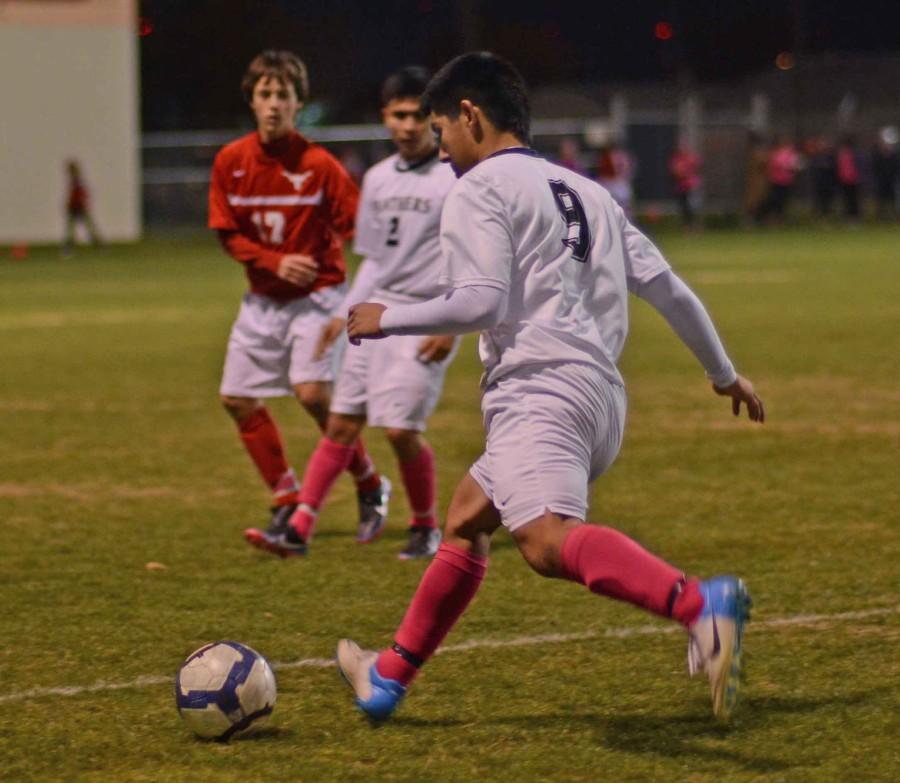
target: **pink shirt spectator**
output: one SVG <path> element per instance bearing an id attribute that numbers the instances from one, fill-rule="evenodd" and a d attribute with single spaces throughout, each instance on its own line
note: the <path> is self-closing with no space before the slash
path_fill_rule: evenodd
<path id="1" fill-rule="evenodd" d="M 861 179 L 859 168 L 853 149 L 847 145 L 842 145 L 837 152 L 837 176 L 840 183 L 846 185 L 856 185 L 860 183 Z"/>
<path id="2" fill-rule="evenodd" d="M 675 151 L 670 159 L 669 165 L 670 171 L 674 179 L 676 193 L 690 193 L 696 190 L 701 184 L 700 170 L 703 164 L 699 155 L 686 148 L 680 148 Z"/>
<path id="3" fill-rule="evenodd" d="M 771 184 L 782 186 L 789 186 L 793 185 L 798 167 L 798 154 L 791 144 L 783 144 L 773 149 L 770 153 L 768 163 L 768 176 Z"/>

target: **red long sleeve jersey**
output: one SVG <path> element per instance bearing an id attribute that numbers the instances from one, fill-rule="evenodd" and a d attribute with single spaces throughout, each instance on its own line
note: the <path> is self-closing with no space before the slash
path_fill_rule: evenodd
<path id="1" fill-rule="evenodd" d="M 255 131 L 223 147 L 214 159 L 209 196 L 209 227 L 224 232 L 225 247 L 231 255 L 244 264 L 251 291 L 282 301 L 298 298 L 316 290 L 343 282 L 347 276 L 343 255 L 343 241 L 352 237 L 359 194 L 357 186 L 336 159 L 323 148 L 295 132 L 271 144 L 264 145 Z M 282 255 L 295 253 L 311 255 L 319 265 L 319 275 L 309 287 L 301 288 L 279 278 L 276 274 Z"/>

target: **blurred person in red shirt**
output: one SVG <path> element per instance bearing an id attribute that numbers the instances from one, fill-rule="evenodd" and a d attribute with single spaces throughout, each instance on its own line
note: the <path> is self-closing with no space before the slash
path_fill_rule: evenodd
<path id="1" fill-rule="evenodd" d="M 80 165 L 76 159 L 69 159 L 65 165 L 68 181 L 66 203 L 66 228 L 61 253 L 64 258 L 72 257 L 76 236 L 77 225 L 83 226 L 92 244 L 99 246 L 102 242 L 98 229 L 90 211 L 90 196 L 89 191 L 84 181 Z"/>
<path id="2" fill-rule="evenodd" d="M 847 135 L 842 140 L 837 150 L 836 157 L 836 167 L 837 177 L 844 203 L 844 209 L 845 217 L 852 223 L 858 223 L 861 217 L 860 200 L 860 194 L 862 182 L 862 156 L 852 135 Z"/>
<path id="3" fill-rule="evenodd" d="M 702 183 L 701 171 L 702 167 L 702 158 L 684 142 L 681 141 L 669 159 L 669 170 L 672 177 L 675 194 L 681 211 L 683 225 L 688 228 L 694 228 L 696 215 L 698 209 L 699 189 Z"/>
<path id="4" fill-rule="evenodd" d="M 773 214 L 778 223 L 783 222 L 788 204 L 801 163 L 799 155 L 792 141 L 786 137 L 782 137 L 770 149 L 767 162 L 767 175 L 769 183 L 769 191 L 767 199 L 761 205 L 757 213 L 757 222 L 761 222 Z"/>
<path id="5" fill-rule="evenodd" d="M 598 158 L 596 180 L 601 186 L 605 188 L 628 216 L 632 215 L 633 196 L 632 181 L 634 174 L 634 166 L 630 155 L 613 140 L 602 147 Z"/>
<path id="6" fill-rule="evenodd" d="M 581 151 L 578 139 L 571 137 L 564 137 L 560 140 L 558 150 L 557 163 L 562 166 L 584 176 L 587 176 L 587 170 L 582 161 Z"/>
<path id="7" fill-rule="evenodd" d="M 291 52 L 267 50 L 252 60 L 244 76 L 241 89 L 256 119 L 257 129 L 222 148 L 214 160 L 209 195 L 209 228 L 216 230 L 226 252 L 244 267 L 249 286 L 230 334 L 220 390 L 223 406 L 236 422 L 241 441 L 272 494 L 269 532 L 283 531 L 298 505 L 299 483 L 285 453 L 282 437 L 263 400 L 272 397 L 294 396 L 322 430 L 326 423 L 341 342 L 320 350 L 320 338 L 346 293 L 346 271 L 343 246 L 352 236 L 360 190 L 332 154 L 295 131 L 295 118 L 308 96 L 308 74 L 302 61 Z M 348 467 L 356 482 L 361 517 L 387 513 L 381 480 L 360 439 Z"/>

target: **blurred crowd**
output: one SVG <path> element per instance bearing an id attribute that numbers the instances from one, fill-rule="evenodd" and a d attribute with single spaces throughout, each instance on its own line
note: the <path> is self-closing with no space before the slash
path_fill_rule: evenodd
<path id="1" fill-rule="evenodd" d="M 900 130 L 889 125 L 879 130 L 874 140 L 866 146 L 852 133 L 836 138 L 824 134 L 808 137 L 798 145 L 790 136 L 780 135 L 769 140 L 751 132 L 747 152 L 742 221 L 751 226 L 779 225 L 788 220 L 794 206 L 793 214 L 807 212 L 817 221 L 841 220 L 853 225 L 863 220 L 865 204 L 872 204 L 873 218 L 892 222 L 900 218 Z M 637 166 L 634 156 L 613 140 L 605 144 L 597 151 L 583 152 L 577 139 L 568 136 L 560 141 L 556 158 L 562 165 L 594 179 L 604 186 L 629 215 L 633 212 L 635 195 L 632 183 Z M 699 227 L 703 186 L 703 160 L 699 152 L 680 140 L 668 158 L 668 175 L 682 224 L 690 230 Z"/>
<path id="2" fill-rule="evenodd" d="M 815 219 L 822 220 L 840 216 L 849 223 L 859 223 L 863 216 L 863 203 L 868 197 L 874 204 L 875 218 L 895 221 L 898 217 L 898 188 L 900 184 L 900 132 L 895 126 L 881 128 L 873 144 L 866 148 L 854 134 L 847 134 L 837 139 L 824 134 L 807 138 L 798 147 L 789 136 L 781 136 L 768 145 L 758 136 L 751 137 L 744 208 L 747 216 L 760 225 L 769 222 L 782 223 L 787 217 L 787 208 L 797 189 L 799 176 L 807 175 L 810 212 Z"/>

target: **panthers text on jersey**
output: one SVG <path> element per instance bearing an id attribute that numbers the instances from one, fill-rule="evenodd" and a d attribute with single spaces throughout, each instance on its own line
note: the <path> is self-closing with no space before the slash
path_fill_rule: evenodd
<path id="1" fill-rule="evenodd" d="M 446 196 L 456 180 L 450 166 L 439 162 L 436 149 L 433 154 L 410 166 L 396 153 L 372 167 L 364 177 L 356 226 L 355 251 L 366 258 L 376 260 L 378 265 L 377 290 L 399 299 L 420 300 L 439 295 L 440 250 L 439 235 L 441 210 Z"/>

